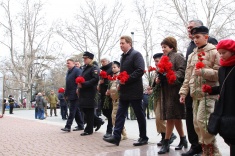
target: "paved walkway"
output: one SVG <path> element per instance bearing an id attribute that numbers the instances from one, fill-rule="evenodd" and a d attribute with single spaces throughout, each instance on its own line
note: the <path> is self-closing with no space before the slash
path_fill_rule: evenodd
<path id="1" fill-rule="evenodd" d="M 38 120 L 34 119 L 34 110 L 14 110 L 14 114 L 9 116 L 7 111 L 6 115 L 0 119 L 0 136 L 1 140 L 0 149 L 0 155 L 13 156 L 15 155 L 20 156 L 24 155 L 33 156 L 37 155 L 66 156 L 139 156 L 156 156 L 160 148 L 156 146 L 156 142 L 158 142 L 162 137 L 156 133 L 155 123 L 154 119 L 147 120 L 149 144 L 141 147 L 135 147 L 131 144 L 138 138 L 138 126 L 136 120 L 127 120 L 125 125 L 127 129 L 128 140 L 121 141 L 119 147 L 102 141 L 102 137 L 105 133 L 106 127 L 105 123 L 98 132 L 94 132 L 93 135 L 85 136 L 80 136 L 81 131 L 77 132 L 62 132 L 60 129 L 64 127 L 66 121 L 64 121 L 59 117 L 49 117 L 45 120 Z M 178 145 L 179 141 L 179 136 L 176 141 L 173 142 L 169 153 L 161 156 L 178 156 L 187 149 L 183 149 L 182 151 L 175 151 L 174 147 Z M 229 156 L 229 147 L 224 143 L 222 138 L 218 136 L 218 143 L 223 156 Z M 74 123 L 72 127 L 76 127 Z"/>

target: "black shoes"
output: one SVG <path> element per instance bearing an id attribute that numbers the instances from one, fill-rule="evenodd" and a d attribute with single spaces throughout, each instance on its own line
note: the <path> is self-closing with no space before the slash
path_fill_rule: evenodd
<path id="1" fill-rule="evenodd" d="M 98 124 L 97 122 L 97 125 L 95 126 L 97 126 L 95 130 L 96 131 L 98 131 L 100 128 L 102 124 L 103 126 L 104 122 L 102 119 Z"/>
<path id="2" fill-rule="evenodd" d="M 104 138 L 108 138 L 112 136 L 112 134 L 111 133 L 107 133 L 102 137 Z"/>
<path id="3" fill-rule="evenodd" d="M 160 154 L 164 154 L 168 152 L 169 152 L 170 147 L 169 140 L 170 139 L 165 139 L 161 148 L 159 152 L 157 153 Z"/>
<path id="4" fill-rule="evenodd" d="M 199 154 L 203 151 L 201 150 L 196 150 L 191 148 L 188 152 L 180 154 L 182 155 L 180 156 L 188 156 L 201 155 Z"/>
<path id="5" fill-rule="evenodd" d="M 84 130 L 84 128 L 78 127 L 74 129 L 73 130 L 73 131 L 77 131 Z"/>
<path id="6" fill-rule="evenodd" d="M 118 140 L 113 136 L 112 136 L 108 138 L 103 138 L 103 140 L 109 143 L 114 144 L 118 146 L 119 146 L 120 140 Z"/>
<path id="7" fill-rule="evenodd" d="M 65 127 L 65 128 L 60 129 L 63 131 L 65 131 L 70 132 L 72 130 L 70 129 Z"/>
<path id="8" fill-rule="evenodd" d="M 165 138 L 165 133 L 161 133 L 162 138 L 160 142 L 157 143 L 157 146 L 162 146 Z"/>
<path id="9" fill-rule="evenodd" d="M 188 143 L 185 135 L 184 137 L 180 137 L 180 142 L 178 146 L 174 148 L 176 149 L 174 150 L 181 150 L 183 147 L 186 148 L 188 147 Z"/>
<path id="10" fill-rule="evenodd" d="M 139 138 L 137 142 L 132 144 L 135 146 L 141 146 L 147 144 L 148 144 L 148 137 L 147 139 Z"/>
<path id="11" fill-rule="evenodd" d="M 169 140 L 169 144 L 172 144 L 173 142 L 177 137 L 173 132 Z"/>
<path id="12" fill-rule="evenodd" d="M 84 132 L 80 134 L 82 136 L 91 135 L 91 133 Z"/>

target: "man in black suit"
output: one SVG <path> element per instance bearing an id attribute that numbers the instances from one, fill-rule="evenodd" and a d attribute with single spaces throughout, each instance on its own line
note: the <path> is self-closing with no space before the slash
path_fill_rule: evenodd
<path id="1" fill-rule="evenodd" d="M 120 95 L 118 111 L 117 112 L 115 126 L 114 131 L 112 136 L 108 138 L 103 138 L 104 141 L 114 144 L 118 146 L 121 139 L 121 134 L 124 126 L 126 115 L 126 113 L 130 104 L 131 104 L 135 114 L 136 115 L 139 127 L 139 133 L 140 131 L 139 137 L 140 137 L 137 142 L 132 145 L 137 146 L 139 146 L 144 145 L 148 143 L 148 138 L 146 135 L 146 123 L 145 114 L 142 107 L 143 86 L 142 77 L 144 73 L 145 65 L 143 58 L 143 57 L 140 52 L 137 51 L 133 49 L 132 45 L 132 41 L 131 37 L 127 36 L 122 36 L 120 39 L 120 47 L 123 52 L 120 63 L 121 63 L 120 68 L 120 72 L 126 71 L 129 75 L 129 79 L 124 83 L 120 82 Z"/>
<path id="2" fill-rule="evenodd" d="M 195 131 L 193 121 L 193 115 L 192 104 L 193 102 L 189 92 L 185 100 L 186 108 L 186 122 L 188 137 L 190 144 L 191 142 L 191 147 L 189 151 L 180 155 L 185 156 L 190 156 L 201 153 L 202 151 L 201 145 L 199 144 L 198 140 L 198 136 Z M 192 53 L 194 48 L 196 48 L 196 46 L 194 42 L 192 37 L 191 30 L 195 27 L 201 26 L 203 25 L 202 21 L 198 20 L 190 20 L 187 28 L 188 32 L 188 36 L 191 40 L 187 49 L 186 56 L 186 61 L 188 60 L 188 56 Z M 209 37 L 208 42 L 213 44 L 215 45 L 218 43 L 216 39 L 211 37 Z"/>

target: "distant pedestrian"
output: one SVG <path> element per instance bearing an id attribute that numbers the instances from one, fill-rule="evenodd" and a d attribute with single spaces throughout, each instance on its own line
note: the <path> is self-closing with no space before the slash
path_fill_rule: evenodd
<path id="1" fill-rule="evenodd" d="M 54 109 L 54 115 L 57 116 L 57 112 L 56 111 L 57 107 L 58 99 L 53 90 L 51 90 L 50 95 L 48 97 L 48 101 L 50 104 L 50 115 L 52 118 L 52 112 Z"/>
<path id="2" fill-rule="evenodd" d="M 58 98 L 60 103 L 61 113 L 62 119 L 64 120 L 68 119 L 66 118 L 67 110 L 67 102 L 66 102 L 64 94 L 65 90 L 65 89 L 61 87 L 61 88 L 58 89 Z"/>
<path id="3" fill-rule="evenodd" d="M 9 95 L 9 99 L 8 100 L 10 108 L 9 114 L 14 114 L 13 111 L 15 101 L 12 95 Z"/>
<path id="4" fill-rule="evenodd" d="M 36 99 L 36 106 L 38 110 L 37 115 L 37 119 L 43 120 L 44 118 L 45 120 L 44 114 L 44 110 L 46 103 L 46 102 L 41 93 L 39 92 Z"/>

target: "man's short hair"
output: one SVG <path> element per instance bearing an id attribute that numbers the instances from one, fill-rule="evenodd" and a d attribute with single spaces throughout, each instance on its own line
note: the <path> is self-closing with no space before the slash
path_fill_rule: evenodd
<path id="1" fill-rule="evenodd" d="M 129 36 L 121 36 L 120 39 L 125 39 L 126 43 L 130 43 L 131 47 L 132 45 L 132 38 Z"/>
<path id="2" fill-rule="evenodd" d="M 196 25 L 196 27 L 201 26 L 203 26 L 203 22 L 201 20 L 195 19 L 190 21 L 189 22 L 189 23 L 194 22 Z"/>
<path id="3" fill-rule="evenodd" d="M 71 59 L 67 59 L 67 61 L 75 62 L 74 61 L 74 60 L 70 58 Z"/>

